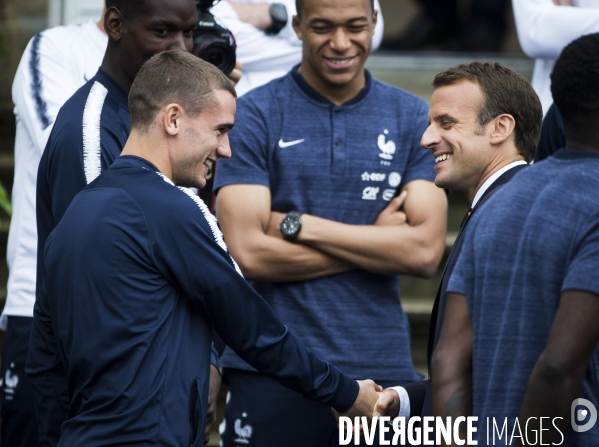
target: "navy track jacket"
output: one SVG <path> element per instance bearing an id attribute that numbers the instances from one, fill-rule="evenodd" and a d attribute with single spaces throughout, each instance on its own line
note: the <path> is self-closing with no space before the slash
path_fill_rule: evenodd
<path id="1" fill-rule="evenodd" d="M 196 196 L 174 185 L 145 160 L 131 156 L 122 156 L 77 196 L 46 243 L 43 285 L 36 305 L 27 372 L 37 394 L 38 403 L 53 405 L 53 389 L 43 388 L 50 378 L 57 388 L 68 387 L 68 414 L 62 426 L 59 445 L 92 447 L 109 445 L 164 446 L 202 446 L 207 404 L 211 347 L 211 333 L 213 326 L 224 341 L 252 366 L 306 397 L 345 411 L 353 404 L 358 392 L 357 383 L 326 362 L 321 361 L 302 345 L 278 319 L 270 307 L 246 282 L 229 255 L 216 222 Z M 48 368 L 51 359 L 62 367 Z"/>

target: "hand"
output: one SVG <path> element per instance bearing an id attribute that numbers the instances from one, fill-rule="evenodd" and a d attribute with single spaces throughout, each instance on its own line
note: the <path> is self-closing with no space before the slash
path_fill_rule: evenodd
<path id="1" fill-rule="evenodd" d="M 362 381 L 358 381 L 359 387 L 359 393 L 352 407 L 347 412 L 342 414 L 342 416 L 346 416 L 352 418 L 352 419 L 357 416 L 366 416 L 370 420 L 374 412 L 374 407 L 379 397 L 379 393 L 384 389 L 371 380 L 364 380 Z"/>
<path id="2" fill-rule="evenodd" d="M 210 433 L 212 426 L 216 421 L 217 415 L 217 400 L 221 383 L 221 376 L 219 370 L 215 365 L 211 364 L 210 367 L 210 375 L 209 390 L 207 412 L 207 417 L 205 429 L 205 437 L 204 444 L 208 443 L 210 439 Z"/>
<path id="3" fill-rule="evenodd" d="M 571 0 L 553 0 L 553 3 L 558 6 L 573 6 L 571 2 Z"/>
<path id="4" fill-rule="evenodd" d="M 406 199 L 407 191 L 402 191 L 399 195 L 392 200 L 390 202 L 381 212 L 378 216 L 373 225 L 377 226 L 393 226 L 402 225 L 407 223 L 407 215 L 402 211 L 400 209 Z"/>
<path id="5" fill-rule="evenodd" d="M 238 83 L 242 76 L 242 63 L 237 60 L 234 68 L 230 74 L 228 76 L 229 80 L 235 85 Z"/>
<path id="6" fill-rule="evenodd" d="M 241 3 L 233 1 L 229 1 L 230 4 L 236 12 L 240 21 L 247 23 L 261 30 L 265 30 L 272 25 L 272 18 L 270 14 L 270 10 L 271 4 L 266 2 L 260 3 Z"/>
<path id="7" fill-rule="evenodd" d="M 388 416 L 393 419 L 399 415 L 400 405 L 400 399 L 398 394 L 395 390 L 391 389 L 386 389 L 379 393 L 379 397 L 374 407 L 374 412 L 373 416 L 379 417 L 382 416 Z"/>
<path id="8" fill-rule="evenodd" d="M 274 211 L 271 211 L 268 226 L 265 233 L 269 236 L 276 237 L 280 239 L 284 239 L 280 230 L 280 224 L 282 220 L 286 214 Z"/>

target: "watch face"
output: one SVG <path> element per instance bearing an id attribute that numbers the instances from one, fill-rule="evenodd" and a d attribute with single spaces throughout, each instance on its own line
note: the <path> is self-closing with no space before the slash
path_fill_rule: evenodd
<path id="1" fill-rule="evenodd" d="M 280 230 L 285 240 L 295 241 L 301 229 L 301 216 L 299 212 L 292 211 L 285 216 L 281 222 L 280 226 Z"/>
<path id="2" fill-rule="evenodd" d="M 286 217 L 282 224 L 282 228 L 285 233 L 289 235 L 292 235 L 299 230 L 299 224 L 295 219 L 288 217 Z"/>

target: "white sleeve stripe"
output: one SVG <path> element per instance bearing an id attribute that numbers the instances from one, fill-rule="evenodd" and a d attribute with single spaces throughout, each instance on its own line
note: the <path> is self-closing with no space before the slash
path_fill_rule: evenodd
<path id="1" fill-rule="evenodd" d="M 92 87 L 89 94 L 84 108 L 83 117 L 83 160 L 85 177 L 88 184 L 94 180 L 101 172 L 101 157 L 100 128 L 101 114 L 103 106 L 108 91 L 100 82 L 95 82 Z"/>
<path id="2" fill-rule="evenodd" d="M 200 209 L 210 228 L 216 243 L 229 255 L 237 273 L 243 277 L 243 275 L 238 265 L 229 252 L 225 242 L 224 237 L 220 229 L 216 218 L 209 210 L 205 204 L 191 189 L 182 187 L 176 187 L 193 200 Z M 172 185 L 175 186 L 173 182 L 161 173 L 157 171 L 157 173 L 163 180 Z"/>

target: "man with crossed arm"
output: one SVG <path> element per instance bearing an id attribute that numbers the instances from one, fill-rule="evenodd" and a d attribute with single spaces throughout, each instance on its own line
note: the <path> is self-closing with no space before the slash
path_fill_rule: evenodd
<path id="1" fill-rule="evenodd" d="M 370 0 L 298 0 L 294 27 L 303 45 L 302 62 L 288 74 L 243 96 L 238 102 L 238 122 L 230 134 L 235 156 L 219 163 L 216 178 L 217 214 L 232 253 L 243 271 L 282 319 L 318 355 L 338 365 L 341 370 L 357 378 L 368 377 L 383 385 L 411 382 L 419 379 L 411 360 L 408 322 L 399 302 L 399 274 L 433 276 L 444 250 L 447 202 L 443 191 L 433 184 L 434 165 L 432 156 L 418 145 L 426 126 L 427 104 L 415 96 L 374 79 L 363 67 L 371 48 L 377 14 Z M 328 408 L 296 397 L 272 381 L 257 374 L 228 349 L 221 360 L 229 380 L 230 397 L 222 426 L 223 444 L 230 447 L 238 438 L 236 427 L 252 427 L 251 443 L 265 446 L 335 445 L 338 441 L 337 425 Z"/>

